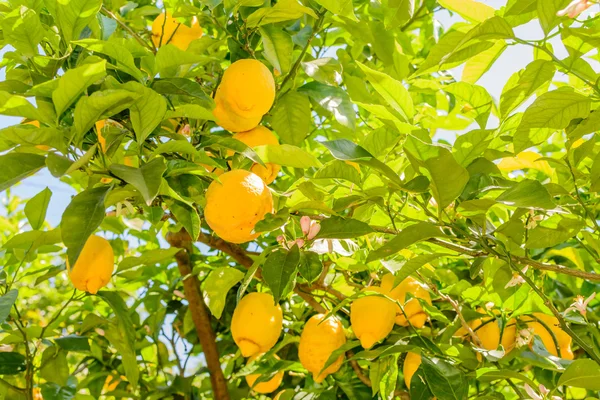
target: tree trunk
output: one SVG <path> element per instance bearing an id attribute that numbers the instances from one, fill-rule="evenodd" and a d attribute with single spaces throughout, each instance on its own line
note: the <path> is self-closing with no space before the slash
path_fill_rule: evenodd
<path id="1" fill-rule="evenodd" d="M 172 247 L 182 248 L 175 256 L 180 273 L 183 278 L 183 285 L 185 294 L 196 330 L 200 341 L 210 374 L 210 376 L 215 400 L 229 400 L 230 398 L 227 388 L 227 384 L 220 366 L 219 356 L 216 345 L 216 338 L 211 326 L 210 315 L 208 310 L 201 295 L 199 282 L 196 276 L 192 274 L 192 269 L 190 261 L 190 254 L 192 247 L 192 242 L 190 237 L 186 231 L 182 230 L 177 233 L 167 233 L 166 239 Z"/>

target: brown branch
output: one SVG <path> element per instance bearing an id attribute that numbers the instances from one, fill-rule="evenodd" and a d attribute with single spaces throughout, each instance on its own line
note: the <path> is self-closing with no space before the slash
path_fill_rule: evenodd
<path id="1" fill-rule="evenodd" d="M 346 352 L 346 355 L 355 373 L 361 382 L 362 382 L 367 386 L 372 388 L 372 384 L 369 378 L 364 373 L 364 372 L 360 366 L 359 366 L 357 361 L 352 359 L 353 355 L 354 357 L 354 353 L 351 349 Z"/>
<path id="2" fill-rule="evenodd" d="M 189 305 L 189 309 L 199 338 L 210 374 L 211 383 L 213 390 L 215 400 L 229 400 L 230 398 L 227 388 L 227 384 L 220 365 L 219 356 L 216 345 L 216 338 L 211 326 L 210 316 L 200 292 L 200 285 L 196 276 L 192 274 L 190 255 L 192 247 L 192 240 L 184 229 L 177 233 L 169 232 L 166 236 L 167 242 L 173 247 L 182 249 L 175 256 L 180 273 L 183 279 L 184 292 Z"/>
<path id="3" fill-rule="evenodd" d="M 600 275 L 593 272 L 587 272 L 571 268 L 558 264 L 551 264 L 533 260 L 527 257 L 521 257 L 512 255 L 512 260 L 517 263 L 530 266 L 535 269 L 548 271 L 571 276 L 591 281 L 600 282 Z M 447 249 L 472 257 L 490 256 L 490 251 L 475 250 L 436 238 L 431 238 L 426 240 L 427 242 L 438 245 Z M 375 232 L 396 235 L 400 232 L 389 228 L 376 226 L 370 226 Z M 318 220 L 323 220 L 328 217 L 321 215 L 309 215 L 311 219 Z M 295 214 L 299 216 L 305 215 L 300 213 Z"/>

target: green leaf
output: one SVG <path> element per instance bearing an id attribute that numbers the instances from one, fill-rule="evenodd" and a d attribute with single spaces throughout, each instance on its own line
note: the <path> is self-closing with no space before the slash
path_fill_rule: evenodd
<path id="1" fill-rule="evenodd" d="M 190 51 L 184 51 L 172 44 L 168 44 L 160 47 L 156 55 L 156 69 L 162 78 L 174 78 L 178 73 L 181 66 L 185 65 L 196 64 L 207 60 L 206 56 L 195 54 Z"/>
<path id="2" fill-rule="evenodd" d="M 111 58 L 115 61 L 115 66 L 120 70 L 132 76 L 140 81 L 145 77 L 135 64 L 133 57 L 128 49 L 115 42 L 110 42 L 94 39 L 82 39 L 84 40 L 74 41 L 73 43 L 93 52 L 105 55 Z"/>
<path id="3" fill-rule="evenodd" d="M 554 132 L 564 129 L 570 124 L 571 120 L 578 118 L 586 118 L 590 113 L 591 99 L 576 92 L 569 88 L 560 88 L 560 89 L 546 93 L 537 98 L 533 104 L 525 111 L 520 124 L 514 135 L 514 145 L 516 154 L 530 147 L 541 143 L 550 137 Z"/>
<path id="4" fill-rule="evenodd" d="M 328 148 L 334 158 L 345 161 L 353 161 L 359 164 L 363 164 L 380 171 L 392 182 L 398 186 L 402 186 L 402 183 L 398 175 L 389 166 L 375 158 L 366 150 L 362 147 L 346 139 L 321 142 L 324 146 Z"/>
<path id="5" fill-rule="evenodd" d="M 495 13 L 494 8 L 479 1 L 473 0 L 438 0 L 439 4 L 443 7 L 458 14 L 468 21 L 477 23 L 493 17 Z"/>
<path id="6" fill-rule="evenodd" d="M 0 352 L 0 375 L 15 375 L 20 373 L 26 370 L 27 361 L 25 357 L 19 353 L 13 352 Z"/>
<path id="7" fill-rule="evenodd" d="M 165 79 L 156 79 L 153 83 L 152 88 L 157 92 L 161 94 L 190 96 L 207 102 L 212 104 L 212 99 L 210 99 L 202 89 L 202 86 L 197 82 L 193 80 L 185 78 L 169 78 Z"/>
<path id="8" fill-rule="evenodd" d="M 301 64 L 306 74 L 315 80 L 325 84 L 334 86 L 339 84 L 342 76 L 342 66 L 337 59 L 331 58 L 321 58 L 310 61 L 302 62 Z"/>
<path id="9" fill-rule="evenodd" d="M 592 165 L 590 172 L 590 191 L 596 192 L 600 192 L 600 152 L 595 158 Z"/>
<path id="10" fill-rule="evenodd" d="M 320 221 L 321 228 L 316 238 L 327 239 L 348 239 L 363 236 L 375 231 L 366 223 L 355 219 L 333 216 Z"/>
<path id="11" fill-rule="evenodd" d="M 462 100 L 471 110 L 463 113 L 467 116 L 472 116 L 482 129 L 486 129 L 487 122 L 494 104 L 491 96 L 484 87 L 476 85 L 472 85 L 465 82 L 456 82 L 444 88 L 445 91 L 454 95 L 458 99 Z"/>
<path id="12" fill-rule="evenodd" d="M 105 330 L 105 336 L 121 356 L 126 376 L 131 385 L 137 389 L 139 375 L 138 363 L 136 358 L 135 343 L 135 328 L 130 316 L 130 311 L 122 298 L 116 292 L 106 291 L 102 291 L 97 294 L 103 298 L 112 309 L 116 316 L 116 321 L 110 328 Z"/>
<path id="13" fill-rule="evenodd" d="M 411 121 L 415 114 L 413 102 L 408 90 L 404 87 L 402 83 L 383 73 L 372 69 L 357 61 L 357 64 L 366 76 L 368 81 L 372 84 L 374 88 L 387 102 L 392 108 L 396 111 L 407 121 Z"/>
<path id="14" fill-rule="evenodd" d="M 590 359 L 578 359 L 573 362 L 560 377 L 557 385 L 560 386 L 576 387 L 596 391 L 600 390 L 600 366 L 594 361 Z"/>
<path id="15" fill-rule="evenodd" d="M 321 274 L 323 270 L 323 264 L 320 257 L 317 253 L 309 251 L 304 251 L 300 253 L 300 261 L 298 270 L 300 274 L 304 279 L 310 283 L 318 279 Z"/>
<path id="16" fill-rule="evenodd" d="M 453 146 L 453 155 L 456 161 L 462 166 L 467 167 L 473 161 L 484 154 L 493 138 L 493 131 L 489 130 L 474 130 L 458 136 Z"/>
<path id="17" fill-rule="evenodd" d="M 341 88 L 328 85 L 314 81 L 303 85 L 297 91 L 307 93 L 310 98 L 326 111 L 333 117 L 332 119 L 342 126 L 353 131 L 356 125 L 356 113 L 353 105 L 347 93 Z M 308 130 L 305 134 L 309 133 Z"/>
<path id="18" fill-rule="evenodd" d="M 535 228 L 529 231 L 527 241 L 525 245 L 526 248 L 546 248 L 555 246 L 564 242 L 578 234 L 585 225 L 579 218 L 566 214 L 568 215 L 554 215 L 536 226 Z"/>
<path id="19" fill-rule="evenodd" d="M 191 237 L 195 240 L 199 235 L 201 227 L 201 222 L 197 210 L 190 205 L 184 203 L 180 201 L 168 201 L 167 204 L 170 210 L 176 218 L 183 226 Z"/>
<path id="20" fill-rule="evenodd" d="M 166 164 L 164 158 L 160 157 L 156 157 L 149 162 L 143 165 L 139 168 L 131 167 L 119 164 L 111 164 L 108 169 L 119 178 L 135 187 L 142 195 L 147 205 L 150 205 L 158 193 L 162 181 L 162 177 L 166 169 Z"/>
<path id="21" fill-rule="evenodd" d="M 24 97 L 16 95 L 13 95 L 7 92 L 0 92 L 0 114 L 10 116 L 17 116 L 26 118 L 32 120 L 38 120 L 45 123 L 53 124 L 54 117 L 48 113 L 36 108 Z"/>
<path id="22" fill-rule="evenodd" d="M 498 370 L 494 368 L 481 368 L 475 371 L 477 375 L 477 380 L 485 382 L 489 382 L 497 380 L 503 380 L 508 378 L 522 381 L 528 384 L 533 388 L 537 386 L 531 379 L 524 375 L 515 371 L 509 370 Z"/>
<path id="23" fill-rule="evenodd" d="M 167 249 L 156 249 L 144 251 L 140 256 L 136 257 L 125 257 L 119 264 L 118 268 L 118 272 L 126 270 L 142 265 L 146 265 L 150 266 L 163 263 L 167 261 L 171 262 L 176 253 L 180 250 L 176 248 L 169 248 Z"/>
<path id="24" fill-rule="evenodd" d="M 49 202 L 52 195 L 52 191 L 47 187 L 40 192 L 28 201 L 25 206 L 24 211 L 29 223 L 34 230 L 40 229 L 44 223 L 46 215 Z"/>
<path id="25" fill-rule="evenodd" d="M 431 254 L 427 254 L 419 255 L 408 260 L 394 273 L 395 278 L 394 279 L 393 287 L 395 287 L 401 283 L 405 279 L 419 270 L 423 266 L 439 258 L 448 255 L 440 253 L 435 253 Z"/>
<path id="26" fill-rule="evenodd" d="M 18 153 L 9 153 L 4 155 L 0 155 L 0 193 L 27 177 L 33 174 L 45 165 L 45 157 L 36 154 Z"/>
<path id="27" fill-rule="evenodd" d="M 545 1 L 538 1 L 537 4 L 538 17 L 543 30 L 545 35 L 548 35 L 552 29 L 558 25 L 561 18 L 557 16 L 557 12 L 564 8 L 569 4 L 570 0 L 547 0 Z"/>
<path id="28" fill-rule="evenodd" d="M 288 73 L 291 67 L 293 50 L 294 46 L 291 35 L 276 26 L 268 25 L 270 26 L 264 26 L 259 29 L 263 45 L 263 53 L 266 60 L 277 70 L 283 75 Z"/>
<path id="29" fill-rule="evenodd" d="M 503 117 L 507 116 L 537 91 L 549 84 L 554 76 L 556 69 L 553 62 L 546 60 L 535 60 L 524 69 L 514 74 L 504 87 L 500 100 L 500 112 Z"/>
<path id="30" fill-rule="evenodd" d="M 234 285 L 241 281 L 245 274 L 236 268 L 228 267 L 219 267 L 212 271 L 202 284 L 204 301 L 213 315 L 218 319 L 220 319 L 224 308 L 225 307 L 227 294 Z"/>
<path id="31" fill-rule="evenodd" d="M 468 381 L 463 372 L 453 365 L 446 361 L 439 359 L 430 359 L 422 354 L 422 366 L 426 381 L 432 393 L 440 400 L 462 400 L 467 398 L 469 386 Z"/>
<path id="32" fill-rule="evenodd" d="M 468 83 L 474 84 L 490 69 L 507 48 L 506 41 L 497 41 L 492 47 L 468 59 L 464 67 L 462 74 L 462 81 Z"/>
<path id="33" fill-rule="evenodd" d="M 74 265 L 89 236 L 99 227 L 105 215 L 105 208 L 104 201 L 111 187 L 98 187 L 85 190 L 73 197 L 70 203 L 66 208 L 64 212 L 60 223 L 62 239 L 68 250 L 67 252 L 70 265 Z"/>
<path id="34" fill-rule="evenodd" d="M 15 302 L 18 296 L 18 289 L 12 289 L 0 297 L 0 324 L 4 323 L 8 317 L 10 313 L 11 309 Z"/>
<path id="35" fill-rule="evenodd" d="M 298 246 L 294 245 L 290 251 L 281 248 L 268 255 L 262 268 L 262 275 L 265 282 L 272 292 L 276 303 L 283 297 L 287 295 L 293 288 L 300 260 L 300 252 Z"/>
<path id="36" fill-rule="evenodd" d="M 130 82 L 122 86 L 126 89 L 140 94 L 140 97 L 130 109 L 131 124 L 136 135 L 137 142 L 141 145 L 146 139 L 163 120 L 167 109 L 167 104 L 165 98 L 153 90 L 142 85 L 136 82 Z"/>
<path id="37" fill-rule="evenodd" d="M 90 64 L 85 64 L 79 67 L 68 70 L 59 80 L 57 88 L 52 92 L 52 99 L 55 106 L 57 116 L 61 116 L 65 110 L 79 98 L 90 85 L 106 76 L 106 60 Z M 71 0 L 73 2 L 78 0 Z"/>
<path id="38" fill-rule="evenodd" d="M 193 119 L 204 120 L 214 120 L 215 118 L 211 110 L 197 104 L 185 104 L 177 106 L 174 110 L 167 111 L 164 118 L 166 119 L 177 118 L 181 118 L 181 117 Z"/>
<path id="39" fill-rule="evenodd" d="M 81 352 L 85 352 L 90 351 L 89 339 L 86 336 L 70 335 L 65 336 L 54 339 L 57 345 L 61 348 L 68 351 Z"/>
<path id="40" fill-rule="evenodd" d="M 44 400 L 74 400 L 76 392 L 76 387 L 66 386 L 61 386 L 55 383 L 45 383 L 41 385 L 41 395 Z"/>
<path id="41" fill-rule="evenodd" d="M 95 19 L 102 5 L 102 0 L 48 0 L 46 3 L 50 12 L 54 17 L 55 21 L 59 28 L 65 41 L 67 44 L 74 40 L 79 39 L 80 35 L 83 30 L 91 21 Z"/>
<path id="42" fill-rule="evenodd" d="M 433 186 L 431 190 L 440 210 L 442 210 L 455 200 L 462 192 L 469 179 L 469 172 L 455 160 L 450 151 L 443 147 L 429 144 L 423 142 L 413 136 L 408 136 L 404 148 L 406 154 L 410 157 L 412 164 L 424 169 Z"/>
<path id="43" fill-rule="evenodd" d="M 360 186 L 361 184 L 361 178 L 360 174 L 357 169 L 347 163 L 343 161 L 338 160 L 334 160 L 329 162 L 316 172 L 313 179 L 337 179 L 346 180 Z"/>
<path id="44" fill-rule="evenodd" d="M 55 383 L 61 386 L 66 385 L 69 375 L 69 369 L 67 359 L 67 352 L 56 346 L 51 346 L 46 348 L 42 354 L 41 367 L 39 371 L 41 377 L 47 381 Z"/>
<path id="45" fill-rule="evenodd" d="M 77 136 L 80 137 L 92 128 L 97 121 L 107 118 L 122 111 L 130 107 L 134 102 L 140 98 L 140 94 L 124 90 L 107 90 L 103 91 L 97 91 L 88 96 L 82 96 L 77 103 L 74 112 L 74 126 Z"/>
<path id="46" fill-rule="evenodd" d="M 32 9 L 27 8 L 23 5 L 19 6 L 15 4 L 15 8 L 9 13 L 4 16 L 0 24 L 4 38 L 4 43 L 9 44 L 17 50 L 27 56 L 33 56 L 38 54 L 38 46 L 40 42 L 44 37 L 45 33 L 38 14 Z"/>
<path id="47" fill-rule="evenodd" d="M 468 60 L 494 46 L 493 41 L 488 41 L 468 40 L 467 44 L 463 43 L 468 34 L 463 32 L 464 28 L 448 31 L 430 51 L 425 61 L 419 67 L 413 76 L 420 76 L 432 72 L 440 70 L 441 68 L 450 69 L 462 64 Z"/>
<path id="48" fill-rule="evenodd" d="M 321 164 L 315 156 L 299 147 L 286 144 L 281 145 L 268 145 L 258 146 L 253 148 L 256 153 L 264 163 L 271 163 L 294 168 L 304 168 L 319 167 Z"/>
<path id="49" fill-rule="evenodd" d="M 316 2 L 335 15 L 347 18 L 353 21 L 358 21 L 358 20 L 354 13 L 354 6 L 352 0 L 316 0 Z"/>
<path id="50" fill-rule="evenodd" d="M 261 8 L 253 13 L 247 18 L 246 23 L 247 27 L 252 28 L 284 21 L 295 20 L 304 16 L 305 15 L 309 15 L 316 19 L 317 17 L 313 10 L 298 3 L 298 0 L 280 0 L 272 7 L 267 7 Z"/>
<path id="51" fill-rule="evenodd" d="M 3 148 L 7 149 L 16 145 L 33 146 L 44 145 L 61 150 L 66 152 L 63 140 L 63 133 L 61 130 L 46 127 L 38 128 L 31 125 L 20 124 L 18 125 L 10 126 L 1 130 L 0 131 L 0 143 L 4 142 L 6 147 L 0 145 Z"/>
<path id="52" fill-rule="evenodd" d="M 301 144 L 309 133 L 312 122 L 310 102 L 306 95 L 295 91 L 290 91 L 280 98 L 271 112 L 270 123 L 281 139 L 282 143 L 297 145 Z"/>
<path id="53" fill-rule="evenodd" d="M 370 252 L 367 258 L 368 262 L 391 256 L 417 242 L 435 237 L 441 237 L 445 236 L 443 232 L 438 227 L 427 222 L 421 222 L 408 226 L 403 229 L 393 238 L 384 245 Z"/>
<path id="54" fill-rule="evenodd" d="M 510 206 L 537 209 L 552 209 L 556 207 L 554 202 L 548 191 L 539 181 L 535 180 L 525 179 L 506 191 L 496 198 L 497 201 Z"/>

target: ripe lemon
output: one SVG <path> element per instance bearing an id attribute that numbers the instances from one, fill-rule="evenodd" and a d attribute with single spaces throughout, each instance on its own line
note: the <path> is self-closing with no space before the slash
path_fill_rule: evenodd
<path id="1" fill-rule="evenodd" d="M 422 328 L 429 317 L 419 302 L 418 298 L 425 300 L 428 304 L 432 304 L 430 295 L 426 288 L 419 282 L 412 277 L 408 277 L 401 282 L 398 286 L 393 287 L 394 277 L 392 274 L 387 274 L 382 277 L 381 287 L 388 296 L 398 301 L 403 304 L 404 312 L 403 314 L 400 307 L 396 305 L 396 316 L 395 320 L 396 324 L 403 326 L 410 326 L 405 316 L 415 328 Z M 407 301 L 405 301 L 407 292 L 414 297 Z"/>
<path id="2" fill-rule="evenodd" d="M 326 319 L 324 314 L 318 314 L 311 317 L 307 322 L 302 332 L 299 345 L 298 355 L 301 363 L 313 376 L 315 382 L 320 383 L 329 375 L 338 371 L 342 364 L 344 359 L 344 354 L 340 355 L 336 361 L 321 372 L 332 353 L 346 343 L 346 339 L 341 322 L 336 317 L 332 316 Z"/>
<path id="3" fill-rule="evenodd" d="M 74 266 L 71 269 L 67 261 L 67 265 L 71 282 L 77 289 L 94 294 L 108 283 L 114 270 L 114 252 L 109 242 L 105 238 L 93 235 L 88 238 Z"/>
<path id="4" fill-rule="evenodd" d="M 227 130 L 233 132 L 239 132 L 251 130 L 257 126 L 262 119 L 263 115 L 248 117 L 244 117 L 237 114 L 228 108 L 227 107 L 222 94 L 221 85 L 217 89 L 215 99 L 215 109 L 212 111 L 218 125 Z"/>
<path id="5" fill-rule="evenodd" d="M 262 375 L 258 374 L 250 374 L 245 377 L 247 383 L 256 393 L 265 394 L 272 393 L 280 386 L 284 376 L 284 371 L 278 371 L 270 380 L 258 383 L 259 384 L 254 385 L 255 381 Z M 259 355 L 252 355 L 248 361 L 249 363 L 255 360 Z M 279 357 L 273 356 L 279 361 Z"/>
<path id="6" fill-rule="evenodd" d="M 258 126 L 255 128 L 245 132 L 236 133 L 233 138 L 238 140 L 250 147 L 254 147 L 264 145 L 279 145 L 279 141 L 272 131 L 263 126 Z M 280 166 L 273 163 L 265 163 L 264 167 L 256 163 L 251 167 L 251 171 L 260 177 L 267 184 L 272 183 L 275 179 L 280 170 Z M 233 151 L 229 152 L 229 156 L 233 155 Z"/>
<path id="7" fill-rule="evenodd" d="M 570 360 L 574 359 L 574 355 L 571 348 L 572 339 L 565 331 L 561 329 L 558 319 L 555 317 L 540 313 L 535 313 L 532 315 L 536 318 L 527 318 L 527 326 L 533 329 L 534 335 L 537 335 L 541 338 L 544 345 L 548 351 L 555 356 L 559 356 L 557 345 L 560 350 L 560 357 Z"/>
<path id="8" fill-rule="evenodd" d="M 259 61 L 252 59 L 243 59 L 235 62 L 226 69 L 223 75 L 218 91 L 218 96 L 226 110 L 240 117 L 247 119 L 256 118 L 260 118 L 270 110 L 275 98 L 275 82 L 271 73 L 267 67 Z"/>
<path id="9" fill-rule="evenodd" d="M 506 354 L 515 348 L 516 340 L 516 319 L 510 319 L 505 327 L 501 337 L 501 331 L 497 319 L 490 317 L 485 318 L 481 318 L 470 321 L 468 324 L 480 341 L 483 348 L 487 350 L 496 350 L 501 343 Z M 469 341 L 471 338 L 466 329 L 461 327 L 460 329 L 455 332 L 454 336 L 461 336 Z M 498 309 L 493 313 L 499 314 Z M 483 313 L 482 309 L 478 311 Z"/>
<path id="10" fill-rule="evenodd" d="M 351 325 L 354 332 L 360 341 L 363 348 L 367 349 L 371 348 L 374 344 L 383 339 L 390 333 L 394 325 L 396 314 L 396 304 L 385 298 L 377 296 L 366 296 L 357 299 L 352 302 L 351 309 Z M 380 287 L 369 287 L 365 290 L 380 292 L 379 293 L 386 294 Z"/>
<path id="11" fill-rule="evenodd" d="M 414 374 L 418 369 L 421 364 L 421 355 L 413 352 L 408 352 L 405 359 L 403 367 L 403 372 L 405 383 L 407 388 L 410 388 L 410 383 Z"/>
<path id="12" fill-rule="evenodd" d="M 232 317 L 231 328 L 233 339 L 240 349 L 244 357 L 249 357 L 256 354 L 265 353 L 273 347 L 279 338 L 282 328 L 282 311 L 279 305 L 274 303 L 274 299 L 272 295 L 265 293 L 249 293 L 241 299 L 239 303 L 235 309 Z"/>
<path id="13" fill-rule="evenodd" d="M 162 13 L 152 22 L 152 40 L 156 48 L 168 43 L 172 44 L 182 50 L 186 50 L 192 41 L 201 37 L 203 33 L 203 31 L 198 22 L 197 18 L 193 16 L 191 27 L 187 26 L 171 16 L 170 13 Z"/>
<path id="14" fill-rule="evenodd" d="M 204 215 L 207 223 L 220 238 L 233 243 L 243 243 L 257 238 L 260 234 L 252 232 L 256 223 L 264 218 L 266 214 L 273 211 L 273 201 L 271 192 L 261 178 L 249 171 L 241 170 L 232 170 L 223 174 L 216 180 L 211 183 L 206 193 L 206 205 L 204 211 Z"/>

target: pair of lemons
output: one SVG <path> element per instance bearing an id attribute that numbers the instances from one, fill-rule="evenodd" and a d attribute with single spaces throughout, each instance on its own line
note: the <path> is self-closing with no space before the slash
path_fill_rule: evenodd
<path id="1" fill-rule="evenodd" d="M 280 335 L 282 327 L 282 312 L 280 306 L 275 303 L 273 297 L 266 293 L 250 293 L 242 298 L 235 310 L 232 318 L 231 327 L 232 336 L 244 357 L 250 357 L 251 362 L 258 356 L 270 350 L 276 343 Z M 335 317 L 325 318 L 325 314 L 316 314 L 308 320 L 301 335 L 298 354 L 302 365 L 313 375 L 316 382 L 321 382 L 330 374 L 335 372 L 342 366 L 343 354 L 331 365 L 323 371 L 321 371 L 329 357 L 333 352 L 347 342 L 341 322 Z M 279 371 L 271 380 L 254 385 L 253 390 L 259 393 L 271 393 L 279 387 L 283 378 L 283 371 Z M 245 377 L 251 388 L 259 375 L 252 374 Z"/>

